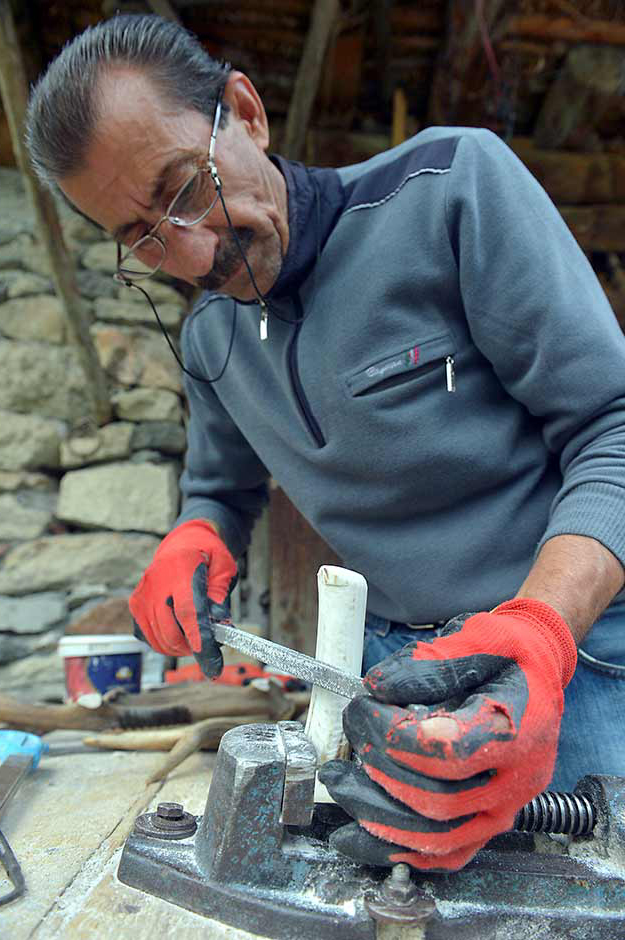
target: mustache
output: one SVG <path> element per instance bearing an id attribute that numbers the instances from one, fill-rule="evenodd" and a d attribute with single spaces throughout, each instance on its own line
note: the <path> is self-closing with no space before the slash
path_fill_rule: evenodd
<path id="1" fill-rule="evenodd" d="M 196 279 L 199 286 L 206 290 L 217 291 L 230 279 L 242 262 L 242 255 L 232 232 L 227 230 L 220 238 L 216 252 L 212 269 L 208 274 L 201 276 Z M 242 226 L 234 228 L 241 247 L 246 254 L 254 238 L 254 232 L 251 228 Z"/>

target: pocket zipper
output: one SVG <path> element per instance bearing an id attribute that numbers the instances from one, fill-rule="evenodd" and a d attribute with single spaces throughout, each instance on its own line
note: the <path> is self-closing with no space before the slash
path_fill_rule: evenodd
<path id="1" fill-rule="evenodd" d="M 447 356 L 445 360 L 446 386 L 448 392 L 456 392 L 455 367 L 455 361 L 453 356 Z"/>

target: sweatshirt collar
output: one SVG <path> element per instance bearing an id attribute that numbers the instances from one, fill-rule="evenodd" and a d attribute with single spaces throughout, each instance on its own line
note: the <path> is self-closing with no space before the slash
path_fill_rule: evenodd
<path id="1" fill-rule="evenodd" d="M 269 157 L 284 176 L 287 188 L 288 205 L 289 245 L 276 282 L 266 296 L 271 301 L 294 294 L 311 272 L 314 265 L 339 217 L 345 202 L 344 190 L 337 171 L 333 169 L 309 168 L 300 163 L 287 160 L 277 154 Z"/>

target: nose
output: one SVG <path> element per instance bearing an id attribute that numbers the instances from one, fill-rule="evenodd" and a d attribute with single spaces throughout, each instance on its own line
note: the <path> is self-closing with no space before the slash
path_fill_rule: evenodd
<path id="1" fill-rule="evenodd" d="M 209 227 L 201 223 L 196 226 L 177 226 L 165 220 L 161 228 L 161 234 L 167 250 L 163 267 L 169 273 L 184 280 L 193 280 L 210 272 L 212 268 L 218 243 L 218 235 Z"/>

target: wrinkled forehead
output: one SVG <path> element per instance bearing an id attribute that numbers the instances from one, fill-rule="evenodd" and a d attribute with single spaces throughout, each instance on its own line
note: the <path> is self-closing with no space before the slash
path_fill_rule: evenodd
<path id="1" fill-rule="evenodd" d="M 125 135 L 130 134 L 135 138 L 141 133 L 153 138 L 162 137 L 165 141 L 171 133 L 182 141 L 184 146 L 190 146 L 191 142 L 184 139 L 185 130 L 192 132 L 208 127 L 209 123 L 205 117 L 195 110 L 182 107 L 180 103 L 170 100 L 155 83 L 147 72 L 120 65 L 109 67 L 100 74 L 96 91 L 98 118 L 95 129 L 95 138 L 107 137 L 114 133 Z"/>
<path id="2" fill-rule="evenodd" d="M 111 233 L 136 219 L 145 218 L 154 207 L 157 189 L 165 185 L 164 174 L 188 163 L 207 151 L 211 124 L 197 111 L 179 108 L 163 98 L 145 76 L 130 70 L 118 70 L 102 77 L 99 93 L 98 119 L 80 171 L 69 178 L 58 181 L 61 189 L 75 206 Z"/>

